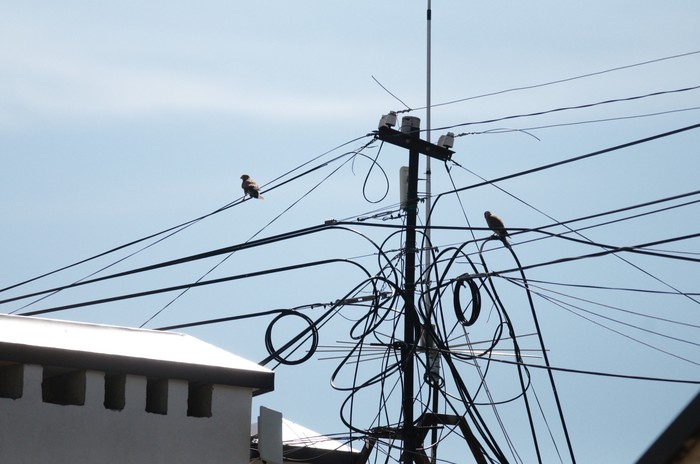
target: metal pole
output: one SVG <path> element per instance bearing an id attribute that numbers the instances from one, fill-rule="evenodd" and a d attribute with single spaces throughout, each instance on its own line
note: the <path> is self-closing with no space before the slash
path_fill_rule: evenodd
<path id="1" fill-rule="evenodd" d="M 429 144 L 431 140 L 431 23 L 432 19 L 431 0 L 428 0 L 427 13 L 427 38 L 426 89 L 426 140 Z M 425 205 L 426 213 L 425 234 L 426 242 L 430 244 L 430 230 L 429 225 L 430 211 L 432 206 L 431 195 L 431 159 L 427 156 L 426 163 L 426 194 Z M 424 251 L 425 277 L 425 287 L 429 289 L 430 277 L 428 271 L 431 266 L 431 251 L 428 246 Z M 425 298 L 425 303 L 429 317 L 432 313 L 430 297 L 430 293 L 426 291 Z"/>
<path id="2" fill-rule="evenodd" d="M 415 296 L 416 280 L 415 276 L 416 262 L 416 232 L 418 196 L 417 190 L 419 163 L 419 151 L 414 148 L 410 148 L 409 154 L 408 192 L 407 199 L 407 225 L 405 247 L 405 281 L 404 285 L 405 299 L 404 322 L 404 338 L 402 348 L 403 386 L 402 406 L 403 412 L 403 439 L 404 447 L 401 462 L 405 464 L 413 464 L 416 453 L 416 436 L 414 424 L 413 404 L 414 400 L 414 373 L 415 335 L 417 323 L 417 318 L 415 304 Z M 412 136 L 418 137 L 418 132 L 414 132 Z"/>
<path id="3" fill-rule="evenodd" d="M 426 211 L 425 232 L 426 246 L 424 252 L 424 288 L 430 289 L 430 270 L 432 265 L 430 241 L 431 237 L 429 220 L 432 205 L 431 196 L 431 159 L 427 156 L 426 163 L 426 195 L 425 203 Z M 432 45 L 431 43 L 432 17 L 431 0 L 427 0 L 427 6 L 426 19 L 427 23 L 426 38 L 426 141 L 430 143 L 431 139 L 431 52 Z M 437 460 L 437 446 L 438 432 L 436 426 L 431 433 L 431 463 L 436 464 Z M 426 291 L 424 304 L 426 309 L 427 317 L 425 322 L 427 327 L 432 323 L 432 304 L 430 291 Z M 438 395 L 439 391 L 438 382 L 436 381 L 432 389 L 432 412 L 436 415 L 438 408 Z"/>
<path id="4" fill-rule="evenodd" d="M 417 448 L 418 436 L 414 422 L 414 357 L 416 353 L 416 336 L 419 326 L 419 320 L 415 302 L 416 284 L 416 237 L 418 194 L 419 155 L 422 154 L 443 161 L 449 160 L 454 152 L 443 146 L 434 145 L 420 138 L 420 119 L 407 116 L 402 118 L 401 131 L 397 131 L 386 125 L 380 125 L 376 136 L 383 141 L 409 150 L 409 160 L 406 203 L 404 208 L 406 213 L 405 266 L 403 290 L 404 294 L 404 339 L 401 345 L 401 359 L 403 375 L 402 396 L 403 426 L 401 439 L 405 442 L 400 462 L 404 464 L 413 464 L 418 455 Z"/>

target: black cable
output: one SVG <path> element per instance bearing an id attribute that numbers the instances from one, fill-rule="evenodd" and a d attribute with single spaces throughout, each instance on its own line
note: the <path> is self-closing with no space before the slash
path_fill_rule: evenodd
<path id="1" fill-rule="evenodd" d="M 582 109 L 615 103 L 632 101 L 647 98 L 663 95 L 686 92 L 694 90 L 700 89 L 700 85 L 671 90 L 660 91 L 642 95 L 614 99 L 579 105 L 562 107 L 523 114 L 513 115 L 485 120 L 468 122 L 450 125 L 432 129 L 436 131 L 441 131 L 465 126 L 486 124 L 491 123 L 522 118 L 538 116 L 571 110 Z"/>
<path id="2" fill-rule="evenodd" d="M 447 193 L 458 192 L 484 185 L 491 184 L 523 175 L 557 166 L 566 163 L 593 156 L 626 147 L 649 141 L 699 127 L 700 124 L 698 124 L 632 142 L 567 160 L 558 163 L 554 163 L 518 173 L 513 174 L 474 185 L 447 192 L 439 195 L 438 199 Z M 206 215 L 160 232 L 112 249 L 94 256 L 56 270 L 19 283 L 0 290 L 0 292 L 5 291 L 67 269 L 130 246 L 180 228 L 185 227 L 205 218 L 234 206 L 238 202 L 233 202 Z M 0 304 L 8 301 L 2 300 Z M 66 286 L 62 288 L 67 288 L 70 286 Z"/>
<path id="3" fill-rule="evenodd" d="M 195 224 L 195 221 L 173 231 L 153 242 L 97 270 L 76 281 L 72 284 L 78 284 L 122 262 L 163 241 L 180 232 L 190 226 Z M 10 314 L 13 314 L 46 299 L 61 291 L 63 289 L 57 289 L 56 291 L 44 294 L 43 296 L 25 304 L 22 306 L 10 312 Z"/>
<path id="4" fill-rule="evenodd" d="M 601 290 L 632 292 L 666 295 L 680 295 L 676 292 L 673 292 L 661 290 L 656 290 L 625 287 L 617 287 L 596 285 L 559 282 L 529 279 L 530 282 L 540 283 L 542 284 L 560 286 Z M 700 296 L 700 292 L 686 292 L 686 294 L 694 296 Z M 517 280 L 516 278 L 508 277 L 509 280 Z M 697 327 L 694 324 L 693 327 Z"/>
<path id="5" fill-rule="evenodd" d="M 317 156 L 270 181 L 261 187 L 265 187 L 276 182 L 319 159 L 343 147 L 368 137 L 371 137 L 375 134 L 367 134 L 343 143 Z M 334 158 L 318 166 L 306 171 L 303 173 L 281 183 L 265 189 L 266 193 L 280 187 L 294 180 L 298 179 L 339 159 L 348 154 L 348 152 Z"/>
<path id="6" fill-rule="evenodd" d="M 494 303 L 496 303 L 502 314 L 510 335 L 514 348 L 516 359 L 521 360 L 519 346 L 512 322 L 499 296 L 492 278 L 488 277 L 487 280 L 493 293 L 494 299 Z M 523 376 L 523 371 L 519 368 L 517 369 L 523 395 L 522 396 L 525 404 L 530 430 L 535 448 L 538 462 L 542 463 L 542 459 L 538 441 L 528 397 L 526 393 L 526 388 Z M 490 237 L 480 245 L 479 254 L 482 264 L 486 273 L 488 273 L 488 269 L 486 263 L 483 258 L 483 248 L 488 241 L 494 237 Z M 503 238 L 504 245 L 509 246 L 505 238 Z M 542 351 L 545 352 L 544 345 L 541 345 Z M 525 373 L 527 374 L 529 383 L 529 374 L 526 369 Z M 539 334 L 539 326 L 537 330 Z M 540 335 L 540 342 L 542 340 Z"/>
<path id="7" fill-rule="evenodd" d="M 261 233 L 309 195 L 317 188 L 342 168 L 349 160 L 342 163 L 313 187 L 309 189 L 299 198 L 281 212 L 249 238 L 246 242 L 250 241 Z M 139 326 L 142 328 L 190 290 L 185 288 L 182 291 L 144 322 Z M 231 252 L 215 265 L 199 277 L 195 282 L 199 282 L 211 273 L 232 256 L 236 252 Z M 324 164 L 324 166 L 334 161 L 350 154 L 358 155 L 374 141 L 373 139 L 358 150 L 345 153 Z M 307 171 L 286 182 L 291 182 L 312 171 Z M 266 193 L 273 189 L 266 189 Z M 354 159 L 354 156 L 349 159 Z M 281 184 L 274 188 L 281 186 Z"/>
<path id="8" fill-rule="evenodd" d="M 163 268 L 195 261 L 233 252 L 256 247 L 300 237 L 328 230 L 339 230 L 354 233 L 367 241 L 375 247 L 378 251 L 378 259 L 385 258 L 388 264 L 390 260 L 383 252 L 379 246 L 368 237 L 360 232 L 348 227 L 339 225 L 320 225 L 297 230 L 261 239 L 254 241 L 250 241 L 210 251 L 168 261 L 129 270 L 114 274 L 63 286 L 49 289 L 2 300 L 0 300 L 0 304 L 3 304 L 40 295 L 103 281 Z M 194 283 L 189 285 L 196 286 Z"/>
<path id="9" fill-rule="evenodd" d="M 648 343 L 605 325 L 581 314 L 580 314 L 568 307 L 574 305 L 565 305 L 560 303 L 555 299 L 542 295 L 537 295 L 555 305 L 591 323 L 614 333 L 620 336 L 664 354 L 695 365 L 700 366 L 700 363 L 663 349 Z"/>
<path id="10" fill-rule="evenodd" d="M 172 232 L 167 238 L 206 218 L 227 210 L 232 207 L 249 200 L 244 197 L 242 197 L 219 208 L 207 214 L 164 230 L 124 244 L 71 264 L 23 281 L 4 288 L 0 289 L 0 293 L 35 281 L 77 266 L 126 248 L 162 235 Z M 349 144 L 367 137 L 373 136 L 373 134 L 367 134 L 344 143 L 320 155 L 275 179 L 275 181 L 340 148 Z M 281 184 L 267 189 L 269 191 L 279 187 L 286 183 L 301 177 L 342 157 L 348 155 L 346 153 L 317 167 Z M 163 240 L 162 239 L 136 252 L 137 253 Z M 117 263 L 112 263 L 111 265 L 97 271 L 99 272 Z M 132 256 L 132 254 L 118 261 L 119 262 Z"/>
<path id="11" fill-rule="evenodd" d="M 453 302 L 455 314 L 459 323 L 464 326 L 469 326 L 474 324 L 479 316 L 481 307 L 480 293 L 474 279 L 469 276 L 465 276 L 460 278 L 455 282 L 456 286 L 454 293 L 454 297 Z M 465 281 L 468 284 L 472 298 L 472 308 L 470 318 L 465 318 L 460 299 L 460 290 Z"/>
<path id="12" fill-rule="evenodd" d="M 604 248 L 606 251 L 559 259 L 527 266 L 523 269 L 531 269 L 533 268 L 573 261 L 623 252 L 629 252 L 638 254 L 647 255 L 694 262 L 700 262 L 700 258 L 694 258 L 647 251 L 643 248 L 649 248 L 659 244 L 669 243 L 699 237 L 700 233 L 666 239 L 639 245 L 622 247 L 587 241 L 566 237 L 562 234 L 549 233 L 539 229 L 522 229 L 522 231 L 536 231 L 547 235 L 550 237 L 562 238 L 584 244 Z M 674 294 L 687 297 L 692 301 L 697 302 L 692 296 L 697 296 L 696 293 L 683 292 L 673 287 L 669 287 L 675 290 Z M 505 277 L 503 274 L 519 271 L 518 267 L 505 270 L 498 271 L 491 274 L 496 276 Z M 486 273 L 477 273 L 472 276 L 482 278 L 488 277 Z M 443 227 L 447 229 L 454 229 L 459 230 L 464 228 L 458 227 Z M 451 282 L 455 282 L 459 279 L 452 279 Z M 473 228 L 480 230 L 487 228 Z M 370 226 L 374 224 L 365 224 Z"/>
<path id="13" fill-rule="evenodd" d="M 343 298 L 331 304 L 329 309 L 314 321 L 299 313 L 294 314 L 303 317 L 310 325 L 294 337 L 281 348 L 275 349 L 272 343 L 271 336 L 272 326 L 284 315 L 280 314 L 268 327 L 265 337 L 265 344 L 270 355 L 260 362 L 259 364 L 263 366 L 275 359 L 278 363 L 291 365 L 302 363 L 310 358 L 318 345 L 318 332 L 321 327 L 327 323 L 331 315 L 338 312 L 350 295 L 354 294 L 370 282 L 373 286 L 373 295 L 378 295 L 376 283 L 384 280 L 370 277 L 365 281 L 360 283 Z M 281 353 L 293 346 L 303 338 L 308 335 L 312 337 L 312 350 L 300 359 L 293 361 L 281 357 Z M 373 300 L 373 305 L 379 307 L 379 299 L 378 297 Z M 296 351 L 297 347 L 292 352 Z"/>
<path id="14" fill-rule="evenodd" d="M 654 330 L 648 329 L 607 316 L 598 313 L 594 311 L 585 309 L 582 307 L 545 294 L 540 291 L 535 291 L 531 289 L 530 291 L 536 295 L 544 299 L 561 307 L 566 306 L 609 321 L 631 328 L 667 339 L 695 346 L 700 348 L 700 343 L 665 334 Z M 597 303 L 584 299 L 573 297 L 569 297 L 582 301 L 612 309 L 620 310 L 621 309 L 606 305 Z M 530 288 L 530 283 L 511 282 L 523 289 Z M 646 316 L 641 314 L 630 311 L 624 311 L 640 316 Z M 659 319 L 655 317 L 653 319 Z"/>
<path id="15" fill-rule="evenodd" d="M 677 379 L 656 377 L 633 375 L 595 371 L 577 369 L 551 366 L 547 366 L 535 364 L 531 364 L 519 361 L 511 361 L 503 359 L 494 359 L 492 361 L 500 363 L 515 365 L 521 365 L 530 368 L 544 369 L 549 371 L 570 373 L 586 375 L 616 378 L 630 380 L 685 384 L 700 385 L 700 379 Z"/>
<path id="16" fill-rule="evenodd" d="M 644 250 L 644 248 L 650 248 L 658 245 L 700 237 L 700 233 L 690 234 L 683 236 L 669 238 L 632 246 L 617 246 L 575 239 L 570 237 L 566 237 L 562 234 L 549 233 L 541 229 L 522 229 L 522 231 L 530 231 L 542 233 L 552 237 L 561 238 L 583 244 L 604 248 L 605 250 L 601 252 L 593 253 L 558 259 L 540 263 L 528 265 L 522 269 L 525 270 L 561 263 L 625 252 L 662 257 L 672 259 L 679 259 L 685 261 L 700 262 L 700 258 L 693 258 L 689 257 L 672 255 Z M 507 270 L 496 271 L 491 274 L 501 276 L 505 274 L 519 271 L 519 268 L 505 269 Z M 363 224 L 368 226 L 383 227 L 391 227 L 380 224 Z M 480 273 L 473 276 L 483 278 L 488 277 L 489 274 Z M 677 294 L 685 296 L 694 295 L 677 290 Z M 442 227 L 445 229 L 452 229 L 459 230 L 465 228 L 457 227 Z M 472 228 L 476 230 L 484 230 L 488 228 Z"/>
<path id="17" fill-rule="evenodd" d="M 170 232 L 176 233 L 185 228 L 193 224 L 213 215 L 226 210 L 245 200 L 240 199 L 224 206 L 212 212 L 181 224 L 133 241 L 127 243 L 74 263 L 26 280 L 1 289 L 0 293 L 32 282 L 93 260 L 107 255 L 134 245 Z"/>
<path id="18" fill-rule="evenodd" d="M 544 232 L 544 229 L 562 225 L 569 231 L 561 234 L 547 234 L 550 236 L 566 237 L 570 232 L 576 234 L 585 240 L 579 243 L 594 244 L 593 240 L 581 235 L 581 231 L 618 223 L 627 221 L 650 215 L 668 211 L 675 209 L 700 203 L 700 199 L 694 200 L 648 211 L 620 218 L 594 224 L 589 226 L 581 227 L 577 229 L 570 228 L 567 224 L 571 222 L 559 222 L 541 228 L 531 229 L 524 229 L 513 233 L 513 235 L 526 232 L 530 232 L 535 230 Z M 699 254 L 690 252 L 684 253 L 672 253 L 650 249 L 645 251 L 657 253 L 658 256 L 673 259 L 683 259 L 690 257 L 696 256 Z M 530 240 L 526 242 L 519 242 L 518 244 L 528 243 L 539 239 Z M 575 238 L 570 240 L 578 241 Z"/>
<path id="19" fill-rule="evenodd" d="M 384 200 L 387 196 L 389 192 L 390 188 L 389 181 L 386 172 L 377 162 L 377 160 L 381 152 L 384 142 L 382 141 L 376 155 L 374 159 L 370 158 L 365 155 L 361 155 L 368 158 L 372 163 L 369 170 L 367 172 L 363 184 L 363 196 L 366 201 L 370 203 L 375 204 L 379 203 Z M 379 166 L 378 167 L 384 178 L 386 188 L 383 194 L 379 200 L 373 201 L 368 198 L 366 190 L 369 179 L 372 171 L 375 166 Z"/>
<path id="20" fill-rule="evenodd" d="M 440 305 L 442 294 L 447 288 L 445 281 L 449 269 L 455 261 L 457 257 L 463 254 L 462 250 L 469 243 L 467 242 L 454 249 L 447 249 L 442 251 L 439 255 L 452 254 L 441 275 L 437 274 L 435 280 L 436 284 L 434 289 L 436 293 L 432 299 L 436 304 Z M 459 358 L 473 358 L 473 356 L 465 356 L 450 351 L 446 341 L 444 342 L 438 337 L 435 341 L 441 353 L 445 356 L 453 356 Z M 472 417 L 475 424 L 486 441 L 493 440 L 493 437 L 483 423 L 483 431 L 478 422 L 483 420 L 476 409 Z M 472 397 L 467 393 L 466 387 L 461 379 L 457 379 L 457 384 L 461 385 L 460 390 L 461 399 L 465 404 L 475 406 L 476 404 Z M 487 355 L 501 338 L 502 328 L 504 323 L 502 318 L 493 341 L 490 343 L 490 347 L 486 348 L 481 356 Z M 451 360 L 449 362 L 450 368 L 453 378 L 459 377 L 459 374 Z M 434 259 L 433 267 L 436 267 L 441 260 L 439 256 Z M 449 337 L 443 318 L 442 322 L 443 330 L 447 335 L 445 341 Z M 477 272 L 477 269 L 468 257 L 465 257 L 470 263 L 474 272 Z M 494 298 L 486 287 L 484 287 L 491 297 Z M 425 326 L 430 330 L 430 325 Z M 501 462 L 506 459 L 503 456 Z M 441 310 L 440 314 L 445 314 Z M 523 389 L 528 388 L 523 385 Z"/>
<path id="21" fill-rule="evenodd" d="M 530 228 L 524 229 L 509 227 L 509 230 L 515 235 L 521 232 L 528 232 L 534 230 L 542 230 L 606 216 L 618 213 L 641 208 L 688 197 L 700 195 L 700 190 L 695 190 L 658 199 L 640 203 L 581 217 L 560 221 L 550 218 L 555 221 L 554 223 L 538 227 L 534 229 Z M 382 223 L 381 224 L 362 221 L 358 222 L 348 221 L 336 221 L 335 224 L 346 225 L 361 225 L 369 227 L 391 228 L 398 229 L 403 226 L 398 225 Z M 431 224 L 429 228 L 439 230 L 489 231 L 489 227 L 437 226 Z M 491 185 L 495 180 L 487 180 L 479 186 Z M 525 203 L 536 211 L 546 216 L 546 213 L 540 211 L 535 207 Z M 696 199 L 687 204 L 699 202 Z M 458 188 L 445 194 L 460 190 Z M 417 226 L 418 230 L 424 226 Z M 472 172 L 461 166 L 464 169 L 471 173 Z"/>
<path id="22" fill-rule="evenodd" d="M 166 331 L 215 324 L 240 320 L 282 313 L 286 311 L 297 310 L 304 308 L 313 308 L 326 305 L 323 303 L 315 303 L 291 308 L 283 308 L 253 313 L 244 314 L 200 321 L 185 323 L 161 327 L 153 329 L 152 330 Z"/>
<path id="23" fill-rule="evenodd" d="M 307 228 L 294 231 L 267 238 L 226 247 L 155 264 L 129 270 L 92 279 L 80 281 L 75 283 L 48 289 L 14 297 L 0 300 L 0 304 L 4 304 L 15 301 L 67 289 L 88 285 L 94 283 L 126 276 L 150 271 L 195 261 L 249 248 L 251 248 L 313 233 L 318 232 L 326 228 L 326 226 L 313 226 Z"/>
<path id="24" fill-rule="evenodd" d="M 450 191 L 444 192 L 438 195 L 432 208 L 434 211 L 437 202 L 442 196 L 500 182 L 546 170 L 563 165 L 615 151 L 667 137 L 700 128 L 700 123 L 699 123 L 673 130 L 614 146 L 570 158 L 556 162 L 521 171 L 471 185 Z"/>
<path id="25" fill-rule="evenodd" d="M 312 262 L 247 273 L 209 280 L 161 288 L 111 297 L 54 307 L 22 313 L 21 315 L 30 316 L 62 311 L 82 307 L 107 303 L 148 296 L 180 290 L 191 287 L 198 287 L 211 285 L 243 279 L 317 266 L 322 265 L 336 263 L 344 263 L 351 264 L 367 272 L 363 267 L 353 261 L 342 259 L 329 259 Z"/>
<path id="26" fill-rule="evenodd" d="M 523 132 L 527 133 L 531 131 L 580 125 L 627 120 L 664 115 L 682 112 L 700 110 L 700 106 L 686 108 L 643 114 L 605 118 L 565 123 L 559 123 L 528 127 L 522 128 L 499 128 L 482 131 L 470 132 L 456 134 L 455 137 L 471 135 L 477 135 L 500 134 L 511 132 Z"/>
<path id="27" fill-rule="evenodd" d="M 536 392 L 534 384 L 531 389 L 541 415 L 547 429 L 549 433 L 550 438 L 555 449 L 556 453 L 559 458 L 559 462 L 563 464 L 563 460 L 556 441 L 554 437 L 553 433 L 543 409 L 542 405 Z"/>
<path id="28" fill-rule="evenodd" d="M 692 196 L 700 195 L 700 190 L 697 190 L 689 192 L 640 203 L 616 209 L 564 221 L 559 221 L 555 218 L 492 182 L 488 180 L 471 170 L 452 160 L 452 163 L 502 192 L 506 194 L 512 198 L 555 222 L 552 224 L 537 228 L 539 230 L 550 228 L 561 225 L 567 227 L 571 223 L 584 221 L 631 210 L 654 205 Z M 700 199 L 680 205 L 682 206 L 699 202 Z M 569 229 L 570 231 L 576 232 L 584 229 L 575 230 Z M 650 213 L 644 213 L 640 215 L 649 214 Z M 656 210 L 663 211 L 666 209 Z M 674 208 L 670 206 L 668 209 Z M 454 190 L 457 190 L 455 186 Z"/>
<path id="29" fill-rule="evenodd" d="M 355 394 L 360 387 L 364 387 L 369 384 L 378 383 L 383 383 L 384 381 L 391 372 L 395 372 L 394 369 L 400 365 L 400 360 L 396 359 L 388 368 L 383 370 L 383 372 L 371 378 L 359 386 L 356 382 L 350 389 L 352 393 L 346 400 L 343 407 L 344 410 L 346 405 L 351 403 Z M 374 324 L 369 324 L 369 318 L 368 322 L 365 326 L 367 330 L 374 330 Z M 346 424 L 347 425 L 352 428 L 354 427 L 350 421 L 343 419 Z M 366 337 L 370 333 L 364 332 L 360 335 L 358 335 L 363 338 Z M 345 359 L 349 359 L 353 356 L 355 348 Z M 334 388 L 338 388 L 343 389 L 343 387 L 337 386 L 333 380 Z M 344 362 L 338 367 L 340 368 L 346 363 Z M 358 323 L 362 323 L 361 319 Z M 394 349 L 389 351 L 395 351 Z M 338 370 L 336 369 L 336 374 Z"/>
<path id="30" fill-rule="evenodd" d="M 700 258 L 697 258 L 689 256 L 681 256 L 659 252 L 645 250 L 646 246 L 642 245 L 631 247 L 632 249 L 622 251 L 629 251 L 635 253 L 651 256 L 696 263 L 700 263 Z M 586 245 L 590 245 L 606 249 L 613 249 L 624 248 L 593 241 L 589 239 L 579 239 L 560 233 L 552 233 L 542 230 L 533 229 L 532 232 L 541 233 L 550 237 L 554 237 L 573 242 Z M 691 234 L 678 239 L 681 240 L 692 238 L 694 238 L 699 234 Z"/>
<path id="31" fill-rule="evenodd" d="M 608 221 L 576 229 L 573 229 L 566 224 L 593 217 L 597 217 L 622 211 L 641 207 L 685 196 L 685 194 L 616 210 L 576 219 L 560 222 L 535 228 L 509 228 L 509 232 L 513 236 L 525 233 L 538 232 L 546 235 L 546 237 L 534 238 L 514 244 L 520 246 L 524 244 L 555 237 L 587 245 L 592 245 L 604 248 L 614 248 L 614 246 L 598 243 L 584 236 L 581 231 L 625 221 L 682 207 L 700 203 L 700 199 L 687 202 Z M 694 262 L 700 262 L 700 258 L 695 258 L 696 253 L 687 253 L 656 251 L 653 249 L 637 250 L 637 253 L 670 259 Z M 675 294 L 688 297 L 692 294 L 683 292 L 625 259 L 619 257 L 626 263 L 650 276 L 673 290 Z M 452 230 L 490 230 L 486 227 L 478 228 L 472 227 L 434 226 L 433 228 Z M 560 225 L 567 228 L 569 232 L 557 233 L 551 233 L 544 230 Z M 568 237 L 571 232 L 581 236 L 584 240 Z M 551 218 L 550 216 L 534 207 L 531 207 L 546 216 Z M 697 303 L 695 299 L 689 298 L 693 301 Z"/>
<path id="32" fill-rule="evenodd" d="M 297 180 L 342 158 L 351 155 L 358 154 L 366 148 L 370 146 L 376 140 L 376 136 L 360 148 L 356 150 L 352 150 L 339 155 L 332 159 L 305 171 L 285 181 L 270 187 L 265 187 L 285 177 L 291 173 L 329 153 L 351 143 L 375 135 L 373 134 L 368 134 L 364 136 L 356 138 L 320 155 L 292 170 L 263 185 L 264 190 L 260 190 L 266 193 L 271 191 Z"/>
<path id="33" fill-rule="evenodd" d="M 653 319 L 653 320 L 694 328 L 700 328 L 700 325 L 687 323 L 660 317 L 653 315 L 645 314 L 598 302 L 555 291 L 541 286 L 533 285 L 533 282 L 537 283 L 555 285 L 567 285 L 538 280 L 528 279 L 529 286 L 532 287 L 541 289 L 541 290 L 595 305 L 645 318 Z M 505 279 L 517 285 L 522 286 L 520 279 L 504 276 Z M 583 286 L 571 285 L 577 287 L 600 289 L 612 289 L 612 288 L 589 286 Z M 678 295 L 677 293 L 664 292 L 661 294 Z"/>
<path id="34" fill-rule="evenodd" d="M 501 276 L 505 274 L 547 266 L 591 258 L 604 256 L 616 253 L 625 252 L 648 254 L 639 249 L 666 243 L 670 243 L 700 237 L 700 233 L 696 233 L 688 235 L 659 240 L 643 244 L 630 246 L 615 247 L 599 252 L 576 256 L 557 259 L 549 261 L 524 266 L 497 271 L 493 271 L 488 274 L 484 273 L 475 275 L 476 277 Z M 591 244 L 599 247 L 603 244 Z M 591 243 L 586 243 L 590 245 Z"/>
<path id="35" fill-rule="evenodd" d="M 319 341 L 318 329 L 316 325 L 318 321 L 314 322 L 307 316 L 299 312 L 290 310 L 278 314 L 268 326 L 264 338 L 265 342 L 265 346 L 270 356 L 259 364 L 265 367 L 268 359 L 277 361 L 280 364 L 291 365 L 295 365 L 303 363 L 310 359 L 315 352 Z M 275 348 L 272 342 L 272 330 L 275 324 L 283 318 L 290 316 L 301 317 L 309 326 L 297 336 L 279 349 Z M 312 339 L 311 347 L 305 355 L 295 360 L 291 360 L 281 356 L 281 353 L 305 336 L 310 331 Z M 330 312 L 325 313 L 330 315 Z"/>
<path id="36" fill-rule="evenodd" d="M 479 387 L 473 396 L 475 400 L 474 405 L 480 405 L 476 400 L 482 387 L 485 392 L 489 401 L 488 403 L 482 403 L 481 405 L 486 405 L 491 407 L 512 454 L 516 460 L 522 463 L 523 461 L 516 449 L 507 431 L 504 423 L 498 411 L 497 406 L 518 400 L 526 393 L 522 391 L 518 394 L 504 401 L 497 402 L 491 393 L 486 381 L 491 365 L 490 360 L 492 353 L 486 359 L 486 366 L 483 372 L 477 356 L 473 361 L 481 380 Z M 463 327 L 464 337 L 472 351 L 473 345 L 468 335 L 468 332 Z M 531 387 L 531 380 L 528 376 L 528 384 L 525 391 Z M 506 324 L 500 323 L 497 330 L 502 332 L 502 327 Z M 494 339 L 499 338 L 500 340 L 500 335 L 494 335 Z"/>
<path id="37" fill-rule="evenodd" d="M 466 415 L 469 416 L 489 448 L 493 452 L 500 463 L 507 463 L 508 461 L 498 444 L 486 425 L 483 418 L 476 407 L 468 407 L 474 405 L 473 399 L 469 393 L 462 379 L 456 366 L 452 360 L 452 355 L 448 350 L 444 350 L 444 358 L 446 363 L 458 388 L 458 390 L 463 402 L 467 407 Z M 441 351 L 446 348 L 439 340 L 436 340 L 438 347 Z"/>
<path id="38" fill-rule="evenodd" d="M 624 257 L 616 254 L 615 257 L 623 262 L 666 286 L 696 303 L 700 304 L 700 301 L 697 300 L 686 294 L 667 282 L 639 266 L 633 263 Z M 578 235 L 587 241 L 593 243 L 593 241 L 581 233 L 582 229 L 574 230 L 567 225 L 558 221 L 551 216 L 507 191 L 499 186 L 494 184 L 491 185 L 496 188 L 543 215 L 552 220 L 556 221 L 558 225 L 562 225 L 574 233 Z M 463 169 L 485 181 L 486 179 L 456 163 L 455 163 Z M 685 205 L 695 203 L 694 201 L 687 203 L 666 208 L 658 211 L 675 208 Z M 657 212 L 652 212 L 642 213 L 632 217 L 639 217 Z M 610 221 L 609 223 L 618 222 L 616 221 Z M 599 225 L 589 227 L 599 227 Z M 670 256 L 662 256 L 666 257 L 670 258 Z M 628 217 L 623 220 L 629 219 Z"/>
<path id="39" fill-rule="evenodd" d="M 603 74 L 654 63 L 693 55 L 700 53 L 700 51 L 694 51 L 692 52 L 684 53 L 656 59 L 650 60 L 629 65 L 626 65 L 572 77 L 556 80 L 538 84 L 518 87 L 508 89 L 455 100 L 431 105 L 431 108 L 453 104 L 476 99 L 524 90 L 528 90 L 566 82 L 590 77 Z M 413 108 L 412 111 L 425 109 L 428 107 L 420 107 L 418 108 Z M 397 111 L 398 114 L 405 111 Z"/>
<path id="40" fill-rule="evenodd" d="M 506 238 L 502 238 L 505 247 L 509 250 L 519 269 L 530 307 L 533 320 L 535 324 L 536 331 L 545 365 L 549 366 L 550 364 L 539 323 L 530 289 L 529 289 L 523 267 L 517 255 L 508 243 Z M 548 371 L 550 383 L 559 415 L 562 427 L 565 437 L 571 460 L 575 463 L 576 461 L 570 437 L 564 416 L 555 381 L 551 371 Z M 488 239 L 496 238 L 493 236 Z"/>

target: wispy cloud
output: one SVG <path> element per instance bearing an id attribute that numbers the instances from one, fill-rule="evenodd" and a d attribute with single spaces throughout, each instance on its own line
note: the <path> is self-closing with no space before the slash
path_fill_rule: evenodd
<path id="1" fill-rule="evenodd" d="M 325 96 L 320 92 L 301 93 L 284 86 L 284 82 L 245 81 L 225 73 L 214 75 L 184 69 L 169 69 L 164 65 L 125 64 L 78 49 L 60 48 L 57 54 L 54 48 L 41 43 L 25 44 L 0 50 L 0 125 L 28 125 L 35 119 L 64 121 L 99 117 L 140 118 L 163 114 L 217 112 L 250 117 L 294 117 L 308 120 L 323 118 L 342 109 L 342 113 L 347 116 L 366 110 L 371 101 L 341 95 Z"/>

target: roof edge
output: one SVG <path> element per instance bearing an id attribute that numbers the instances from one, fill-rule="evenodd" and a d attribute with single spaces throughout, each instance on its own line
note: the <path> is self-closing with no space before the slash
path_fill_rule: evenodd
<path id="1" fill-rule="evenodd" d="M 254 397 L 274 390 L 274 371 L 254 371 L 243 369 L 160 360 L 56 348 L 0 342 L 0 360 L 19 363 L 57 366 L 71 368 L 137 375 L 148 377 L 176 379 L 248 388 L 252 389 Z"/>

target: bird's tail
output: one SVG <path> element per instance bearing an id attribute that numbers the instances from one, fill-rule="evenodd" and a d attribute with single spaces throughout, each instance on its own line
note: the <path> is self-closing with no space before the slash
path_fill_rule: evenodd
<path id="1" fill-rule="evenodd" d="M 511 246 L 506 236 L 499 236 L 500 239 L 503 243 L 506 248 L 511 249 Z"/>

